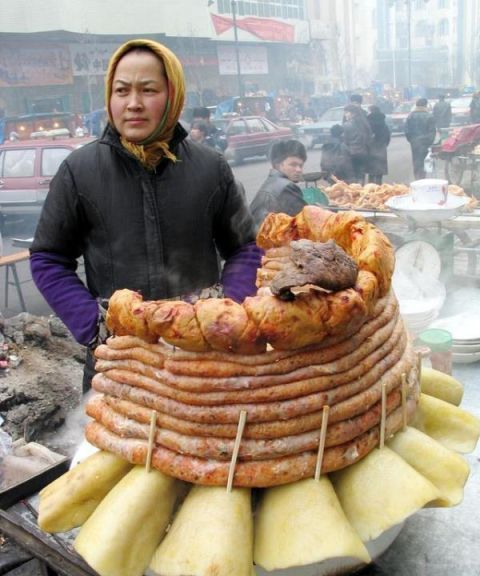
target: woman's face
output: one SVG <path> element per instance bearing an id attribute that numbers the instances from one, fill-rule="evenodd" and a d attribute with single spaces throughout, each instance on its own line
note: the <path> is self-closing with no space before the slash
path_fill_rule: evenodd
<path id="1" fill-rule="evenodd" d="M 142 141 L 152 134 L 159 124 L 165 111 L 168 98 L 168 86 L 163 63 L 152 52 L 135 50 L 126 54 L 119 62 L 114 73 L 110 103 L 110 109 L 115 127 L 122 137 L 131 142 L 138 142 Z"/>

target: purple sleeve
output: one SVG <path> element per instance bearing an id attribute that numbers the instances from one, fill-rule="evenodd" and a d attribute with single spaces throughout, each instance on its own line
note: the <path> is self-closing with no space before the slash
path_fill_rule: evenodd
<path id="1" fill-rule="evenodd" d="M 83 283 L 75 272 L 76 266 L 75 261 L 60 255 L 48 252 L 36 252 L 30 255 L 30 264 L 32 277 L 37 287 L 54 312 L 64 323 L 78 342 L 83 345 L 87 345 L 97 336 L 98 328 L 99 307 L 96 300 Z"/>
<path id="2" fill-rule="evenodd" d="M 251 242 L 246 244 L 239 249 L 229 258 L 225 262 L 222 274 L 222 282 L 225 297 L 230 298 L 240 304 L 247 296 L 251 296 L 255 294 L 257 289 L 255 283 L 257 270 L 261 264 L 261 259 L 263 255 L 263 251 L 256 246 L 255 242 Z"/>

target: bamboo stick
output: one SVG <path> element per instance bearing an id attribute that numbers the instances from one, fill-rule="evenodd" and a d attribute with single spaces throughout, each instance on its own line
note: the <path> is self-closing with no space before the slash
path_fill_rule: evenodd
<path id="1" fill-rule="evenodd" d="M 328 423 L 329 413 L 329 406 L 326 404 L 323 408 L 321 429 L 320 436 L 319 446 L 317 456 L 315 472 L 314 479 L 318 481 L 320 478 L 323 459 L 325 444 Z"/>
<path id="2" fill-rule="evenodd" d="M 402 414 L 403 430 L 406 430 L 408 424 L 407 401 L 407 380 L 406 373 L 402 373 L 401 380 L 402 378 L 402 386 L 401 390 L 402 396 Z"/>
<path id="3" fill-rule="evenodd" d="M 381 407 L 381 412 L 380 435 L 380 441 L 379 448 L 381 449 L 384 447 L 385 441 L 386 414 L 386 382 L 382 382 Z"/>
<path id="4" fill-rule="evenodd" d="M 240 413 L 235 442 L 232 454 L 232 458 L 230 464 L 228 477 L 227 484 L 227 492 L 231 492 L 233 486 L 233 482 L 236 463 L 238 456 L 239 450 L 247 416 L 247 412 L 243 409 Z"/>
<path id="5" fill-rule="evenodd" d="M 152 410 L 150 416 L 150 425 L 148 442 L 148 446 L 146 462 L 146 472 L 150 472 L 151 468 L 151 464 L 154 442 L 155 438 L 156 426 L 157 412 L 154 410 Z"/>

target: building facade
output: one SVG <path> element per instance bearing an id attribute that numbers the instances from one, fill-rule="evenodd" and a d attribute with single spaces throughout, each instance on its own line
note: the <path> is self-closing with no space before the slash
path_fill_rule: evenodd
<path id="1" fill-rule="evenodd" d="M 227 97 L 244 93 L 291 94 L 296 97 L 350 90 L 368 86 L 376 73 L 375 51 L 376 37 L 375 0 L 166 0 L 140 0 L 119 4 L 114 0 L 0 0 L 0 107 L 9 115 L 25 113 L 68 110 L 83 113 L 103 107 L 103 80 L 109 58 L 116 46 L 129 38 L 142 37 L 156 39 L 170 47 L 183 62 L 187 83 L 187 105 L 212 105 Z"/>
<path id="2" fill-rule="evenodd" d="M 478 37 L 479 4 L 478 0 L 377 0 L 378 36 L 377 54 L 378 64 L 378 74 L 394 87 L 402 88 L 416 86 L 432 88 L 455 87 L 460 90 L 467 86 L 475 86 L 479 80 Z"/>

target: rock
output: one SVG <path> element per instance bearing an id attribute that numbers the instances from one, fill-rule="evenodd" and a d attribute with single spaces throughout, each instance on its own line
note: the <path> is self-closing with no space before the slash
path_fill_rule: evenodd
<path id="1" fill-rule="evenodd" d="M 44 436 L 52 435 L 64 422 L 69 413 L 78 406 L 82 398 L 82 380 L 85 349 L 75 342 L 59 319 L 33 316 L 29 314 L 23 313 L 5 321 L 1 334 L 5 341 L 2 350 L 7 360 L 13 358 L 7 369 L 1 371 L 5 376 L 0 381 L 0 415 L 4 420 L 3 427 L 15 440 L 25 436 L 27 440 L 42 441 Z M 61 443 L 56 438 L 56 449 L 61 448 Z"/>
<path id="2" fill-rule="evenodd" d="M 54 336 L 62 338 L 66 338 L 70 337 L 70 333 L 65 325 L 59 318 L 55 316 L 51 316 L 48 321 L 50 329 L 52 336 Z"/>
<path id="3" fill-rule="evenodd" d="M 37 319 L 33 321 L 25 324 L 24 331 L 24 335 L 26 340 L 34 340 L 39 344 L 43 345 L 49 340 L 52 335 L 48 322 L 44 319 Z"/>

